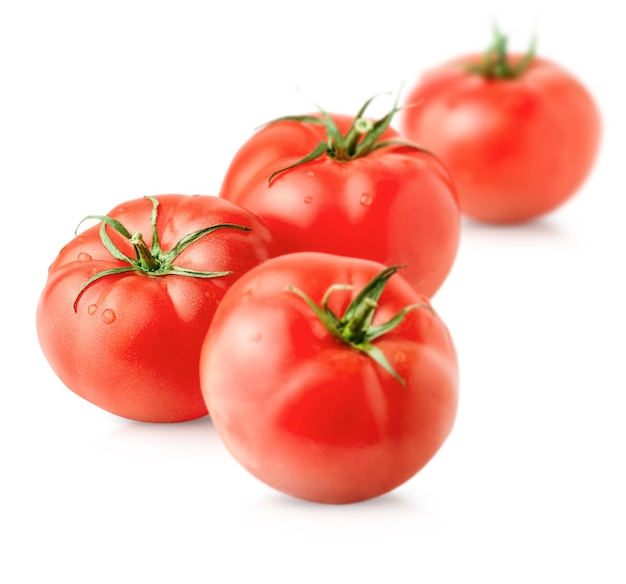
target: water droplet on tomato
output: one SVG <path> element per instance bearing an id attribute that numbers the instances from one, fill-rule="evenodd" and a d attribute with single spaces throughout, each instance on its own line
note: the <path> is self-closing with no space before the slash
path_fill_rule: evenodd
<path id="1" fill-rule="evenodd" d="M 314 176 L 315 173 L 312 171 L 308 171 L 307 174 L 307 176 Z"/>
<path id="2" fill-rule="evenodd" d="M 96 312 L 97 308 L 97 304 L 93 304 L 89 306 L 87 310 L 88 314 L 92 315 Z"/>
<path id="3" fill-rule="evenodd" d="M 313 197 L 311 196 L 306 196 L 304 199 L 304 203 L 307 204 L 311 204 L 313 201 Z"/>
<path id="4" fill-rule="evenodd" d="M 373 198 L 371 194 L 367 193 L 363 193 L 360 198 L 360 204 L 363 206 L 370 206 L 372 203 Z"/>
<path id="5" fill-rule="evenodd" d="M 84 252 L 82 252 L 78 254 L 78 260 L 80 261 L 84 261 L 84 262 L 93 260 L 92 259 L 92 257 L 88 254 Z"/>
<path id="6" fill-rule="evenodd" d="M 107 309 L 103 311 L 102 315 L 102 319 L 105 324 L 111 324 L 116 320 L 116 316 L 115 312 L 111 309 Z"/>
<path id="7" fill-rule="evenodd" d="M 398 350 L 394 353 L 393 358 L 393 360 L 396 365 L 399 364 L 405 364 L 408 360 L 407 356 L 405 352 L 400 350 Z"/>

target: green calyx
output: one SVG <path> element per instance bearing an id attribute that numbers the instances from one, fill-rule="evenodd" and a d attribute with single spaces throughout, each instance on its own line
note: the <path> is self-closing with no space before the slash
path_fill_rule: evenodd
<path id="1" fill-rule="evenodd" d="M 336 290 L 349 290 L 352 286 L 339 284 L 329 287 L 323 297 L 321 305 L 316 304 L 310 297 L 300 290 L 291 286 L 287 287 L 287 291 L 294 292 L 307 303 L 332 336 L 341 342 L 368 355 L 404 386 L 405 382 L 393 368 L 382 351 L 371 342 L 387 333 L 400 324 L 408 312 L 416 308 L 423 308 L 432 312 L 432 308 L 426 304 L 420 303 L 407 306 L 387 322 L 376 325 L 372 325 L 372 320 L 378 305 L 378 301 L 390 277 L 395 274 L 400 266 L 393 266 L 383 270 L 372 279 L 354 298 L 340 318 L 328 306 L 329 296 Z"/>
<path id="2" fill-rule="evenodd" d="M 350 127 L 346 133 L 342 134 L 331 117 L 325 110 L 318 106 L 321 117 L 309 115 L 281 117 L 273 120 L 265 125 L 286 121 L 293 121 L 301 123 L 324 126 L 326 130 L 326 140 L 319 143 L 314 150 L 297 162 L 272 173 L 268 180 L 268 184 L 278 175 L 288 170 L 324 156 L 339 162 L 346 162 L 366 156 L 372 152 L 379 149 L 392 146 L 407 146 L 428 153 L 428 151 L 414 144 L 399 140 L 382 140 L 381 137 L 390 125 L 395 114 L 401 109 L 398 105 L 399 95 L 391 111 L 382 118 L 374 121 L 364 117 L 366 109 L 377 96 L 373 96 L 365 102 L 354 118 Z"/>
<path id="3" fill-rule="evenodd" d="M 536 38 L 533 39 L 529 48 L 522 58 L 514 64 L 511 63 L 507 52 L 508 38 L 500 32 L 498 28 L 494 26 L 494 41 L 484 53 L 481 62 L 477 64 L 471 64 L 467 66 L 468 72 L 481 75 L 486 78 L 502 80 L 518 78 L 527 70 L 534 58 L 536 53 Z"/>
<path id="4" fill-rule="evenodd" d="M 201 238 L 220 228 L 230 228 L 249 231 L 249 227 L 233 224 L 218 224 L 196 231 L 185 236 L 171 249 L 167 251 L 162 251 L 156 225 L 159 202 L 156 198 L 148 196 L 152 204 L 151 222 L 152 230 L 152 244 L 149 249 L 140 232 L 132 234 L 118 221 L 112 217 L 99 215 L 89 215 L 80 222 L 77 228 L 85 221 L 92 219 L 101 220 L 100 235 L 103 244 L 114 258 L 124 262 L 128 265 L 99 272 L 90 278 L 83 284 L 74 301 L 73 306 L 75 313 L 79 299 L 87 288 L 96 281 L 106 276 L 129 272 L 134 272 L 155 277 L 170 275 L 175 275 L 202 278 L 212 278 L 230 275 L 232 271 L 210 272 L 198 271 L 174 265 L 175 259 L 188 247 Z M 106 230 L 107 225 L 129 240 L 135 250 L 136 258 L 131 258 L 127 256 L 114 244 Z"/>

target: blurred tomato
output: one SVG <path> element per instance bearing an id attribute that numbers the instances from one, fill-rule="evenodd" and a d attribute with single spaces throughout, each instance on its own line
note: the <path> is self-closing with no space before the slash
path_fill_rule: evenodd
<path id="1" fill-rule="evenodd" d="M 534 55 L 534 47 L 526 54 L 507 55 L 505 38 L 497 32 L 494 44 L 485 54 L 462 57 L 426 72 L 407 96 L 400 129 L 407 138 L 436 153 L 448 167 L 456 183 L 463 215 L 479 221 L 504 224 L 528 221 L 550 212 L 559 207 L 577 191 L 592 169 L 600 144 L 601 124 L 599 111 L 593 98 L 583 84 L 558 65 Z"/>

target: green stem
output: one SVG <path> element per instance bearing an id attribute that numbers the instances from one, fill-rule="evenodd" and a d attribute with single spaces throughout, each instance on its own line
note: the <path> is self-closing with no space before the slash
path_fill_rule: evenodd
<path id="1" fill-rule="evenodd" d="M 405 387 L 405 382 L 394 369 L 380 349 L 373 344 L 374 340 L 386 334 L 400 324 L 408 312 L 416 308 L 424 308 L 432 312 L 432 308 L 427 304 L 417 304 L 406 306 L 397 314 L 388 321 L 377 325 L 372 325 L 373 316 L 378 306 L 378 300 L 391 276 L 402 266 L 395 266 L 385 269 L 378 274 L 354 297 L 341 318 L 334 314 L 327 304 L 330 294 L 335 291 L 349 289 L 349 286 L 335 284 L 327 289 L 320 306 L 304 292 L 291 286 L 287 286 L 287 291 L 295 293 L 305 301 L 332 336 L 341 342 L 367 355 L 396 379 Z"/>
<path id="2" fill-rule="evenodd" d="M 152 204 L 151 220 L 152 230 L 152 251 L 148 248 L 141 233 L 137 232 L 132 235 L 119 221 L 108 216 L 92 215 L 85 217 L 81 222 L 90 219 L 97 219 L 101 220 L 100 235 L 103 246 L 108 250 L 112 257 L 127 265 L 103 271 L 94 275 L 83 284 L 74 300 L 73 307 L 75 312 L 79 300 L 87 288 L 100 279 L 111 275 L 123 273 L 143 273 L 152 276 L 178 275 L 205 279 L 223 277 L 233 273 L 229 271 L 209 272 L 175 266 L 174 262 L 180 253 L 200 239 L 219 229 L 228 228 L 249 231 L 250 227 L 234 224 L 219 224 L 207 227 L 184 236 L 172 249 L 166 251 L 162 250 L 156 225 L 157 221 L 159 202 L 155 197 L 146 197 Z M 118 249 L 107 233 L 107 226 L 113 229 L 130 242 L 136 253 L 136 258 L 128 257 Z"/>
<path id="3" fill-rule="evenodd" d="M 137 258 L 143 269 L 149 272 L 157 271 L 161 266 L 161 262 L 154 257 L 144 241 L 141 233 L 139 232 L 133 234 L 130 240 L 137 254 Z"/>
<path id="4" fill-rule="evenodd" d="M 326 131 L 326 139 L 320 142 L 309 154 L 289 165 L 275 170 L 268 178 L 269 185 L 277 175 L 299 166 L 325 156 L 337 162 L 345 163 L 361 157 L 365 157 L 375 150 L 397 146 L 409 147 L 427 154 L 432 155 L 429 151 L 417 145 L 399 139 L 383 140 L 383 135 L 390 125 L 393 117 L 399 110 L 397 106 L 398 98 L 389 114 L 378 120 L 372 121 L 364 117 L 365 111 L 373 98 L 369 98 L 365 103 L 354 118 L 350 127 L 345 135 L 341 133 L 332 117 L 320 107 L 321 118 L 308 115 L 302 116 L 286 116 L 272 120 L 267 125 L 285 121 L 305 123 L 324 126 Z"/>
<path id="5" fill-rule="evenodd" d="M 372 320 L 373 314 L 378 306 L 377 302 L 371 298 L 366 297 L 357 307 L 354 313 L 345 326 L 342 332 L 342 337 L 352 344 L 361 344 L 365 339 L 368 328 Z"/>
<path id="6" fill-rule="evenodd" d="M 366 135 L 373 130 L 374 126 L 373 122 L 365 118 L 356 118 L 349 131 L 346 135 L 343 144 L 341 145 L 341 149 L 337 148 L 334 153 L 333 159 L 341 162 L 345 162 L 354 158 L 358 149 L 359 141 Z"/>
<path id="7" fill-rule="evenodd" d="M 520 60 L 515 64 L 511 64 L 507 50 L 508 38 L 500 32 L 498 28 L 494 26 L 494 40 L 487 50 L 483 54 L 480 64 L 472 64 L 467 66 L 468 72 L 481 75 L 487 79 L 504 80 L 510 80 L 520 77 L 528 68 L 534 59 L 536 50 L 536 38 L 533 39 L 529 48 Z"/>

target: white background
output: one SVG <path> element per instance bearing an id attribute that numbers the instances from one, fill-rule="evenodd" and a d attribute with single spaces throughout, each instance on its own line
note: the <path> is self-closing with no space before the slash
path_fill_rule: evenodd
<path id="1" fill-rule="evenodd" d="M 210 2 L 172 1 L 7 1 L 0 8 L 0 135 L 2 384 L 0 394 L 0 581 L 8 583 L 279 582 L 549 583 L 578 581 L 608 584 L 626 582 L 625 433 L 625 189 L 623 21 L 613 0 L 589 2 L 321 1 Z M 58 381 L 40 351 L 35 332 L 35 308 L 49 265 L 85 214 L 104 213 L 125 200 L 162 192 L 216 194 L 228 161 L 258 125 L 276 116 L 310 112 L 312 99 L 331 111 L 353 114 L 369 96 L 414 82 L 421 71 L 462 53 L 480 51 L 490 42 L 493 20 L 510 36 L 511 48 L 523 50 L 537 32 L 540 54 L 561 63 L 587 84 L 599 103 L 605 123 L 602 150 L 592 176 L 569 204 L 541 221 L 520 227 L 494 228 L 464 223 L 461 248 L 452 274 L 432 301 L 455 338 L 461 365 L 461 403 L 454 432 L 433 461 L 416 477 L 387 496 L 352 506 L 322 506 L 288 498 L 255 481 L 227 454 L 208 419 L 180 425 L 146 425 L 122 420 L 78 398 Z M 392 102 L 383 98 L 371 113 L 384 114 Z"/>

